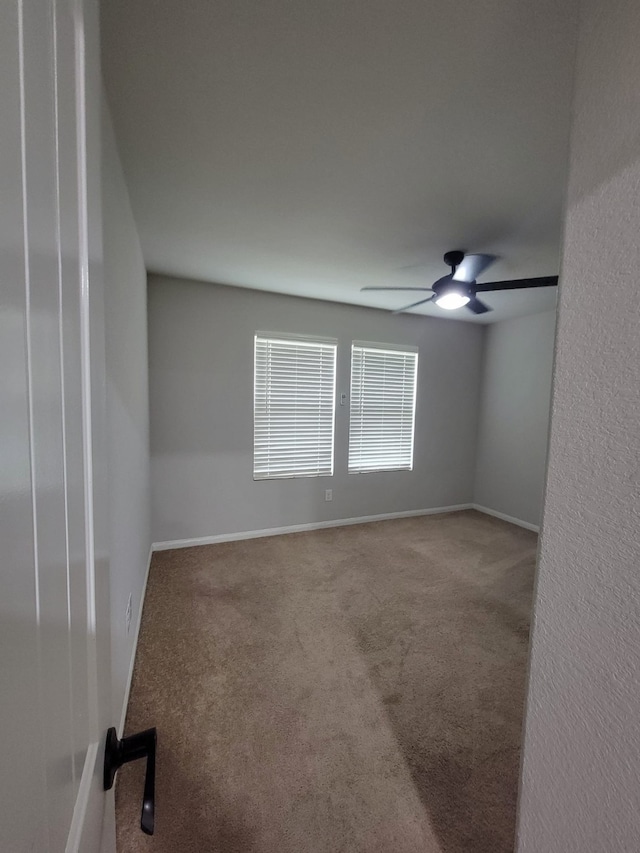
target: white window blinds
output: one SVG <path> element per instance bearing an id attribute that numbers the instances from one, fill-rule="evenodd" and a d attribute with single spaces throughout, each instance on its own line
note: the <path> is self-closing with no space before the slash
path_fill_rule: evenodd
<path id="1" fill-rule="evenodd" d="M 255 338 L 254 409 L 254 479 L 264 479 L 329 475 L 333 473 L 335 403 L 336 342 L 268 337 L 257 334 Z"/>
<path id="2" fill-rule="evenodd" d="M 391 470 L 412 470 L 413 456 L 417 367 L 418 355 L 416 351 L 389 349 L 379 346 L 354 343 L 352 349 L 349 448 L 348 470 L 352 473 Z"/>

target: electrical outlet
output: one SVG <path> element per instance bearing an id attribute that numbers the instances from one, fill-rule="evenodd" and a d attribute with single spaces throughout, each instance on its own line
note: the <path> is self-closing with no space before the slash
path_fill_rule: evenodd
<path id="1" fill-rule="evenodd" d="M 325 501 L 330 502 L 328 501 L 332 501 L 332 489 L 326 489 L 325 492 Z"/>
<path id="2" fill-rule="evenodd" d="M 131 625 L 132 615 L 132 595 L 130 592 L 128 600 L 126 611 L 126 631 L 129 635 Z"/>

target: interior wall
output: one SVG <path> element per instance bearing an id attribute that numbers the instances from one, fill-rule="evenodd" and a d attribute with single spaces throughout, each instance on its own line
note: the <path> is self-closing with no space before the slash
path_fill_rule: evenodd
<path id="1" fill-rule="evenodd" d="M 474 502 L 478 505 L 536 526 L 540 523 L 545 475 L 554 348 L 556 311 L 552 311 L 503 321 L 489 326 L 486 331 L 479 424 L 476 478 Z"/>
<path id="2" fill-rule="evenodd" d="M 399 316 L 376 310 L 153 275 L 149 277 L 149 330 L 153 538 L 157 543 L 306 523 L 469 503 L 473 497 L 479 383 L 483 330 L 477 325 L 405 315 Z M 253 482 L 253 336 L 256 331 L 315 335 L 338 338 L 337 393 L 349 393 L 350 351 L 352 339 L 419 346 L 415 453 L 413 471 L 347 474 L 349 404 L 336 409 L 335 462 L 334 476 Z M 325 488 L 333 489 L 333 502 L 324 502 Z"/>
<path id="3" fill-rule="evenodd" d="M 139 613 L 151 543 L 149 467 L 149 427 L 146 272 L 106 102 L 103 102 L 102 167 L 103 229 L 105 304 L 110 534 L 110 587 L 111 609 L 113 718 L 118 725 L 127 688 Z M 131 625 L 127 632 L 126 617 L 128 598 L 132 595 Z"/>
<path id="4" fill-rule="evenodd" d="M 640 305 L 638 298 L 640 261 L 640 52 L 637 45 L 640 28 L 640 4 L 635 0 L 616 0 L 605 5 L 597 0 L 582 0 L 564 252 L 559 295 L 559 316 L 551 422 L 549 467 L 542 530 L 524 746 L 518 852 L 572 853 L 638 850 L 640 836 L 638 781 L 640 770 Z"/>

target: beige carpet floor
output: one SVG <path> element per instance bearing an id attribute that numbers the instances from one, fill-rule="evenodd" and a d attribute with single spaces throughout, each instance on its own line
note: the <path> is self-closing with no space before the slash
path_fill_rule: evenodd
<path id="1" fill-rule="evenodd" d="M 116 792 L 119 853 L 206 853 L 507 853 L 513 849 L 528 637 L 536 545 L 535 534 L 472 511 L 155 553 L 146 598 L 126 729 L 128 733 L 156 724 L 159 734 L 155 837 L 146 837 L 139 831 L 143 762 L 121 768 Z"/>

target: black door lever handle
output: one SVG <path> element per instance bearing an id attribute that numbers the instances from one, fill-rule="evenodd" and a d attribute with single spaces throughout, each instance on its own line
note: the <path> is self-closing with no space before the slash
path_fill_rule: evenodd
<path id="1" fill-rule="evenodd" d="M 154 835 L 155 789 L 155 765 L 157 736 L 155 727 L 118 740 L 116 728 L 110 727 L 107 733 L 105 748 L 103 781 L 105 790 L 109 790 L 113 785 L 117 770 L 124 764 L 138 759 L 146 757 L 147 761 L 141 817 L 141 830 L 148 835 Z"/>

